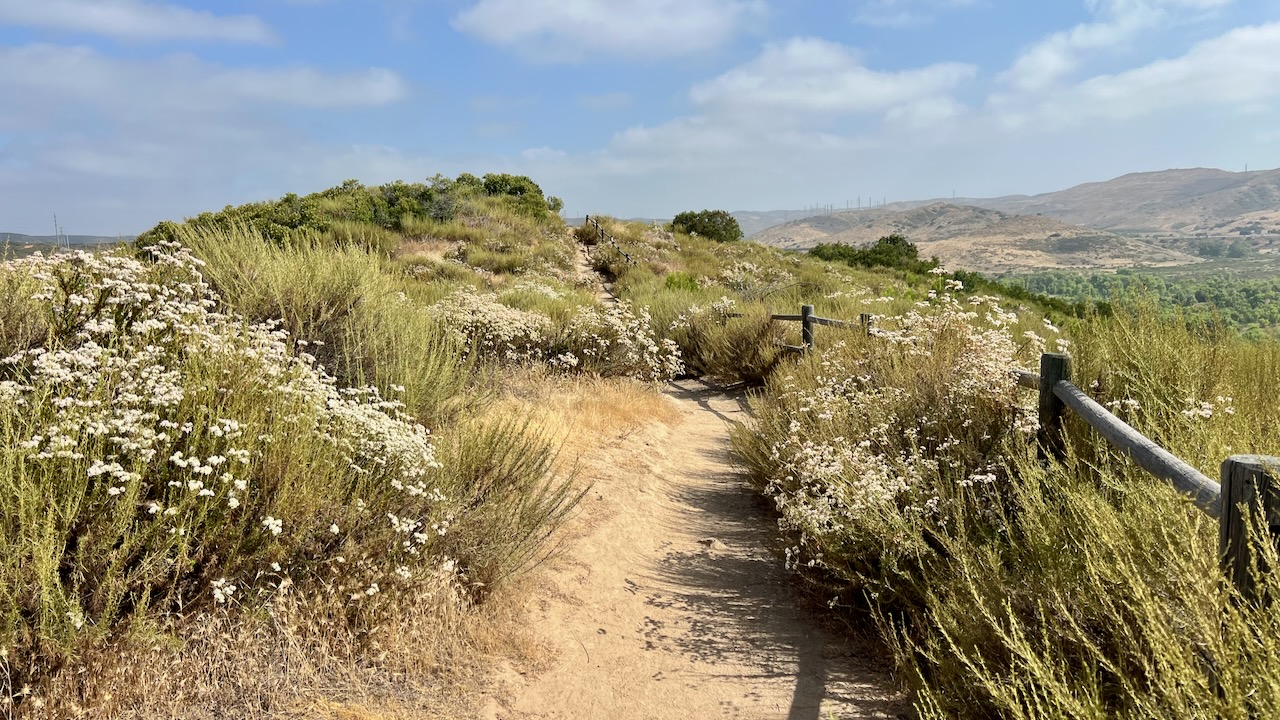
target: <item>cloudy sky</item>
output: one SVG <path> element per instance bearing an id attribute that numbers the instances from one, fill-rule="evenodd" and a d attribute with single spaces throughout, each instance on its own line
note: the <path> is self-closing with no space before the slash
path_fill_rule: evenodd
<path id="1" fill-rule="evenodd" d="M 1280 166 L 1280 0 L 220 0 L 0 0 L 0 231 L 50 234 L 54 215 L 70 234 L 133 234 L 163 220 L 290 192 L 309 193 L 354 177 L 368 183 L 496 171 L 526 173 L 567 202 L 566 212 L 661 217 L 689 208 L 776 209 L 858 201 L 1043 192 L 1135 171 L 1200 166 L 1240 169 Z"/>

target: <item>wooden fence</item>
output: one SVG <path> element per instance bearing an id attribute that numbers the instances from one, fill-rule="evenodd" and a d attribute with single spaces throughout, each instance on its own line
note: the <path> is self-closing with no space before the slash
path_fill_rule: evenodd
<path id="1" fill-rule="evenodd" d="M 1280 457 L 1249 455 L 1234 455 L 1225 459 L 1220 467 L 1220 483 L 1210 479 L 1145 436 L 1107 410 L 1071 382 L 1071 358 L 1063 354 L 1043 354 L 1039 373 L 1015 368 L 1010 371 L 1020 387 L 1039 391 L 1039 442 L 1043 456 L 1061 459 L 1065 453 L 1064 418 L 1069 408 L 1114 447 L 1152 475 L 1172 485 L 1179 492 L 1189 497 L 1200 510 L 1219 521 L 1219 555 L 1223 572 L 1247 599 L 1257 599 L 1251 567 L 1255 562 L 1263 572 L 1270 571 L 1250 543 L 1251 528 L 1259 526 L 1269 533 L 1273 544 L 1280 544 L 1280 490 L 1275 479 L 1280 473 Z M 799 315 L 771 314 L 771 321 L 801 321 L 802 345 L 785 347 L 801 353 L 813 351 L 816 327 L 820 325 L 844 328 L 860 327 L 870 334 L 873 317 L 864 313 L 857 324 L 815 316 L 811 305 L 803 305 Z"/>
<path id="2" fill-rule="evenodd" d="M 627 263 L 631 265 L 637 264 L 630 254 L 626 252 L 612 235 L 606 232 L 600 223 L 589 215 L 584 217 L 584 223 L 590 223 L 598 232 L 601 244 L 608 244 L 621 254 Z"/>

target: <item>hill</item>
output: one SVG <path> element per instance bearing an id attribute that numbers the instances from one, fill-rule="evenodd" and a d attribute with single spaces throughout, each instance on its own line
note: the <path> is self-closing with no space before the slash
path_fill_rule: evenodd
<path id="1" fill-rule="evenodd" d="M 806 209 L 802 210 L 744 211 L 734 211 L 730 213 L 738 222 L 745 236 L 749 238 L 769 228 L 789 222 L 818 217 L 829 214 L 827 210 Z"/>
<path id="2" fill-rule="evenodd" d="M 995 272 L 1036 268 L 1099 268 L 1138 265 L 1160 266 L 1198 262 L 1195 257 L 1134 239 L 1037 215 L 1014 215 L 991 209 L 940 202 L 904 210 L 880 209 L 842 212 L 808 218 L 770 228 L 752 237 L 760 243 L 786 249 L 806 249 L 823 242 L 865 246 L 888 234 L 901 233 L 919 246 L 922 256 L 937 256 L 948 268 Z"/>
<path id="3" fill-rule="evenodd" d="M 1012 196 L 983 200 L 965 201 L 977 206 L 1018 214 L 1040 214 L 1075 224 L 1125 233 L 1236 234 L 1242 229 L 1280 235 L 1280 169 L 1249 172 L 1230 172 L 1216 169 L 1196 168 L 1129 174 L 1107 181 L 1082 184 L 1065 190 L 1031 196 Z"/>

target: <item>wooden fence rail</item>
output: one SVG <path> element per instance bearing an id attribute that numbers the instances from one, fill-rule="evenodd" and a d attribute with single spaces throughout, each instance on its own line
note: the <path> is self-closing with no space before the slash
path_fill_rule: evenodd
<path id="1" fill-rule="evenodd" d="M 584 222 L 592 224 L 599 234 L 601 243 L 608 244 L 620 253 L 627 263 L 631 265 L 638 264 L 630 254 L 626 252 L 612 235 L 606 232 L 600 223 L 589 215 L 584 217 Z"/>
<path id="2" fill-rule="evenodd" d="M 1234 455 L 1225 459 L 1220 466 L 1220 482 L 1216 482 L 1143 435 L 1095 401 L 1071 382 L 1070 357 L 1060 354 L 1043 354 L 1038 378 L 1041 447 L 1046 454 L 1061 458 L 1065 452 L 1062 425 L 1066 410 L 1070 409 L 1107 440 L 1110 445 L 1131 458 L 1148 473 L 1168 483 L 1177 491 L 1190 498 L 1198 508 L 1219 522 L 1219 559 L 1226 577 L 1250 600 L 1258 599 L 1251 567 L 1256 563 L 1262 571 L 1268 571 L 1250 540 L 1253 526 L 1260 526 L 1267 531 L 1273 544 L 1280 544 L 1280 506 L 1275 479 L 1280 458 L 1254 455 Z M 1025 370 L 1014 370 L 1019 376 L 1019 384 L 1025 386 L 1023 378 L 1035 377 Z"/>
<path id="3" fill-rule="evenodd" d="M 1019 368 L 1010 369 L 1018 387 L 1039 391 L 1039 441 L 1042 457 L 1062 459 L 1067 451 L 1063 423 L 1067 410 L 1071 410 L 1114 447 L 1152 475 L 1170 484 L 1209 516 L 1219 521 L 1219 556 L 1225 576 L 1250 600 L 1258 599 L 1252 568 L 1255 564 L 1263 571 L 1268 571 L 1250 540 L 1253 526 L 1268 530 L 1272 544 L 1280 545 L 1280 456 L 1234 455 L 1225 459 L 1220 468 L 1220 482 L 1215 482 L 1121 420 L 1071 382 L 1070 356 L 1062 354 L 1043 354 L 1039 374 Z M 864 313 L 856 323 L 819 317 L 813 314 L 813 305 L 803 305 L 799 315 L 773 314 L 770 320 L 802 322 L 802 346 L 784 346 L 804 354 L 813 351 L 816 325 L 846 328 L 861 327 L 870 334 L 873 317 Z"/>

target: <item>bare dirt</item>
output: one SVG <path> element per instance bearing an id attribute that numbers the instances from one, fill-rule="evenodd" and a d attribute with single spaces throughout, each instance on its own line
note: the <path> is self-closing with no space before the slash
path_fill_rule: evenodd
<path id="1" fill-rule="evenodd" d="M 608 304 L 617 302 L 612 283 L 605 280 L 594 268 L 587 246 L 576 242 L 575 238 L 576 257 L 575 262 L 575 273 L 579 280 L 591 286 L 597 301 Z M 568 233 L 573 237 L 573 230 Z"/>
<path id="2" fill-rule="evenodd" d="M 648 424 L 608 447 L 587 452 L 580 460 L 581 475 L 593 483 L 576 516 L 566 526 L 562 553 L 535 572 L 528 621 L 548 650 L 542 668 L 502 667 L 482 716 L 491 720 L 566 719 L 650 720 L 720 718 L 808 720 L 909 717 L 908 705 L 892 688 L 883 648 L 823 626 L 820 614 L 806 608 L 798 588 L 774 550 L 778 530 L 768 507 L 750 488 L 730 453 L 728 424 L 744 417 L 745 398 L 692 381 L 671 383 L 665 393 L 679 412 L 674 422 Z"/>

